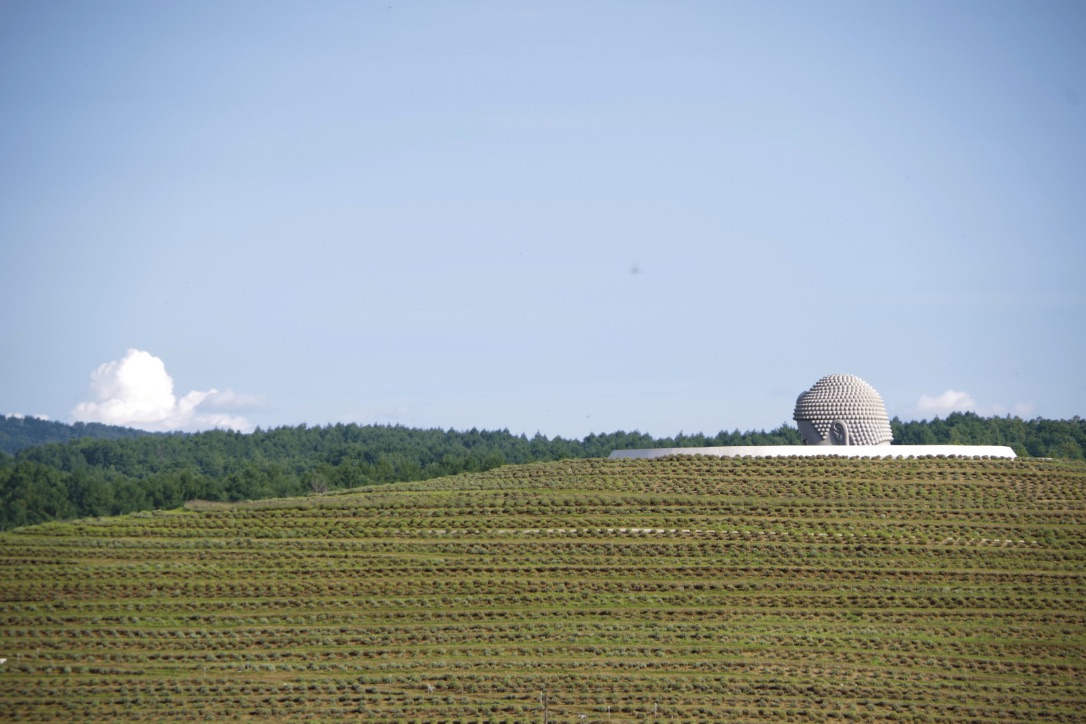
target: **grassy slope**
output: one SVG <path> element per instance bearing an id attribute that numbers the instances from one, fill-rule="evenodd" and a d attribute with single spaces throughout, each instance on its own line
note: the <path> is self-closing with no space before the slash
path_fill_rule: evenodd
<path id="1" fill-rule="evenodd" d="M 0 689 L 0 720 L 353 719 L 367 714 L 406 720 L 542 720 L 540 691 L 547 690 L 551 721 L 660 719 L 982 721 L 1019 720 L 1077 721 L 1086 706 L 1086 465 L 1045 460 L 677 459 L 628 461 L 587 460 L 502 468 L 485 473 L 313 498 L 234 505 L 190 505 L 188 510 L 41 526 L 0 535 Z"/>

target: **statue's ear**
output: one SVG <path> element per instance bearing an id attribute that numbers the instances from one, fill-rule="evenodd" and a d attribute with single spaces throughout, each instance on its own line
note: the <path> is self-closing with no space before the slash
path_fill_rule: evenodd
<path id="1" fill-rule="evenodd" d="M 848 430 L 848 426 L 846 422 L 841 420 L 836 420 L 831 423 L 829 434 L 832 445 L 846 445 L 850 444 Z"/>

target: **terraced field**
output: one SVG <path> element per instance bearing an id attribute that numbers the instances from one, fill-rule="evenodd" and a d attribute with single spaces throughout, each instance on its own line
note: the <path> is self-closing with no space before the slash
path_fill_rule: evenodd
<path id="1" fill-rule="evenodd" d="M 344 720 L 499 721 L 759 720 L 810 721 L 1082 721 L 1086 716 L 1086 464 L 1033 460 L 714 459 L 685 457 L 653 460 L 586 460 L 501 468 L 486 473 L 299 499 L 242 504 L 190 504 L 185 510 L 40 526 L 0 535 L 0 692 L 0 719 L 7 721 Z"/>

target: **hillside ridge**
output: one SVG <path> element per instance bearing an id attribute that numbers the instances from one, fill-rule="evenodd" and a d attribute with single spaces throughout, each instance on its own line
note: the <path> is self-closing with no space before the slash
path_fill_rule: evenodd
<path id="1" fill-rule="evenodd" d="M 682 457 L 647 460 L 564 460 L 503 467 L 442 478 L 287 499 L 189 504 L 185 509 L 45 524 L 0 534 L 0 650 L 6 653 L 0 719 L 39 721 L 346 720 L 363 716 L 422 721 L 540 720 L 543 690 L 552 720 L 885 721 L 1076 721 L 1086 700 L 1086 464 L 1076 461 L 1017 460 Z"/>
<path id="2" fill-rule="evenodd" d="M 115 440 L 85 438 L 24 448 L 13 457 L 0 452 L 0 530 L 51 520 L 172 508 L 192 499 L 229 501 L 270 498 L 410 480 L 419 480 L 531 461 L 604 457 L 617 450 L 751 445 L 798 446 L 798 430 L 787 425 L 768 432 L 721 432 L 717 436 L 687 435 L 658 439 L 634 431 L 592 435 L 580 440 L 511 434 L 508 430 L 490 431 L 421 430 L 397 426 L 339 424 L 322 427 L 297 426 L 244 434 L 218 430 L 191 434 L 141 435 Z M 904 444 L 977 444 L 1010 446 L 1020 455 L 1081 459 L 1086 443 L 1086 421 L 1024 421 L 1012 418 L 982 418 L 965 413 L 923 424 L 892 421 L 895 438 Z"/>

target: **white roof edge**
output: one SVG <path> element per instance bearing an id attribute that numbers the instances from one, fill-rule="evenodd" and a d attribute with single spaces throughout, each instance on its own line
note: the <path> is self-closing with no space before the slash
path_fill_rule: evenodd
<path id="1" fill-rule="evenodd" d="M 796 457 L 819 456 L 856 457 L 913 457 L 928 456 L 1017 458 L 1015 452 L 1008 446 L 974 445 L 842 445 L 838 446 L 775 445 L 771 446 L 745 446 L 695 447 L 615 450 L 609 455 L 611 459 L 630 458 L 654 458 L 672 455 L 699 455 L 723 457 Z"/>

